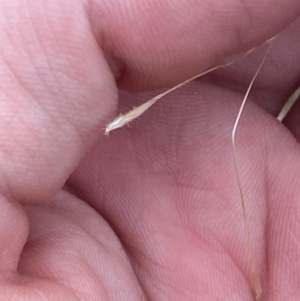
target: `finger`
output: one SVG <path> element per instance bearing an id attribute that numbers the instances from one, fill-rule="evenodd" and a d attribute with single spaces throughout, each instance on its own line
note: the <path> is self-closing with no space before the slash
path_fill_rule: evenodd
<path id="1" fill-rule="evenodd" d="M 16 273 L 20 256 L 28 235 L 28 223 L 27 218 L 19 203 L 37 202 L 49 197 L 61 187 L 88 148 L 100 135 L 108 118 L 114 113 L 117 100 L 117 94 L 113 76 L 99 46 L 91 32 L 85 6 L 78 1 L 71 4 L 55 1 L 9 1 L 1 0 L 0 5 L 0 135 L 0 213 L 0 276 L 2 283 L 20 283 L 20 276 Z M 12 285 L 10 293 L 17 288 Z"/>
<path id="2" fill-rule="evenodd" d="M 117 101 L 117 93 L 113 76 L 101 50 L 91 31 L 86 6 L 80 1 L 71 2 L 49 1 L 8 1 L 2 0 L 0 14 L 0 64 L 0 95 L 1 103 L 0 118 L 1 122 L 0 133 L 1 138 L 0 145 L 0 190 L 7 198 L 25 202 L 42 200 L 50 196 L 61 187 L 88 148 L 102 133 L 108 118 L 114 113 Z"/>
<path id="3" fill-rule="evenodd" d="M 30 226 L 30 233 L 19 263 L 18 270 L 21 275 L 26 275 L 27 282 L 23 280 L 22 285 L 1 285 L 0 293 L 3 300 L 110 300 L 141 300 L 142 293 L 126 254 L 114 232 L 98 214 L 84 202 L 65 192 L 61 191 L 48 201 L 40 205 L 26 206 L 26 212 L 29 216 Z"/>
<path id="4" fill-rule="evenodd" d="M 114 1 L 106 2 L 93 0 L 93 8 L 90 12 L 95 35 L 101 39 L 112 66 L 120 72 L 119 84 L 124 88 L 133 89 L 145 89 L 174 84 L 200 72 L 212 65 L 220 63 L 224 57 L 249 49 L 257 45 L 276 34 L 299 14 L 300 10 L 299 0 L 278 0 L 275 5 L 273 0 L 257 1 L 216 1 L 172 1 L 168 0 L 160 1 L 158 6 L 157 1 Z M 101 24 L 105 24 L 105 31 L 101 31 Z"/>
<path id="5" fill-rule="evenodd" d="M 251 91 L 251 99 L 253 100 L 266 111 L 276 117 L 289 97 L 299 85 L 300 61 L 299 51 L 300 47 L 300 39 L 299 35 L 300 23 L 300 18 L 297 18 L 295 21 L 279 34 L 272 42 L 261 46 L 241 59 L 238 59 L 236 63 L 224 69 L 217 70 L 209 75 L 205 80 L 210 79 L 215 83 L 223 87 L 243 93 L 247 90 L 248 86 L 260 63 L 270 46 L 267 57 Z"/>

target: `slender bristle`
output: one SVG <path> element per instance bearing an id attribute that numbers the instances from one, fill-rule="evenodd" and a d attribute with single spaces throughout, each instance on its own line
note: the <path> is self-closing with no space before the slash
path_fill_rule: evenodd
<path id="1" fill-rule="evenodd" d="M 233 157 L 235 173 L 240 194 L 243 214 L 243 219 L 246 238 L 249 255 L 251 266 L 251 286 L 254 296 L 257 301 L 261 300 L 262 290 L 261 282 L 259 276 L 257 266 L 255 261 L 249 226 L 249 222 L 247 217 L 247 213 L 245 205 L 245 199 L 241 183 L 237 161 L 237 156 L 235 138 L 238 125 L 247 100 L 250 92 L 255 80 L 257 77 L 263 65 L 269 51 L 271 44 L 271 42 L 258 68 L 249 85 L 241 105 L 236 119 L 233 128 L 231 137 L 232 145 Z"/>

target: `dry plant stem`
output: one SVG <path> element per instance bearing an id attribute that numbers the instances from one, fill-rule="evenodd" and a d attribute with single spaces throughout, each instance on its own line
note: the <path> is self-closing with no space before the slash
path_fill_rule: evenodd
<path id="1" fill-rule="evenodd" d="M 292 108 L 295 103 L 299 97 L 300 95 L 300 86 L 291 96 L 285 104 L 282 109 L 277 118 L 278 121 L 283 122 L 283 121 Z"/>
<path id="2" fill-rule="evenodd" d="M 238 166 L 237 159 L 236 145 L 235 140 L 237 128 L 243 111 L 250 92 L 255 80 L 259 73 L 270 49 L 271 42 L 256 72 L 249 85 L 241 105 L 235 122 L 233 128 L 231 137 L 232 145 L 233 157 L 235 173 L 240 194 L 243 214 L 243 218 L 245 233 L 247 241 L 247 245 L 249 253 L 249 257 L 251 264 L 251 282 L 252 290 L 254 294 L 256 300 L 260 300 L 262 293 L 262 289 L 255 261 L 249 226 L 245 204 L 245 199 L 241 183 Z"/>

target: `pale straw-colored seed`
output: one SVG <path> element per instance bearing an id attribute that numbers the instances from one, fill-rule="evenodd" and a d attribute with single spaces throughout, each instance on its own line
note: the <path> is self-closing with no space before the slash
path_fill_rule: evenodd
<path id="1" fill-rule="evenodd" d="M 133 109 L 127 113 L 119 116 L 106 126 L 105 133 L 107 135 L 112 131 L 116 129 L 120 128 L 139 117 L 140 116 L 144 113 L 159 100 L 172 92 L 185 85 L 200 77 L 205 75 L 217 69 L 222 68 L 226 66 L 228 66 L 228 64 L 224 64 L 212 68 L 194 76 L 175 86 L 160 94 L 149 100 L 140 106 Z"/>

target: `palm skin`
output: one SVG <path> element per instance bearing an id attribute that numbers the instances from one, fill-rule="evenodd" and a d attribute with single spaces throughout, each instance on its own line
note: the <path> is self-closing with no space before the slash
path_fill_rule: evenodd
<path id="1" fill-rule="evenodd" d="M 239 193 L 234 172 L 230 137 L 234 121 L 244 93 L 264 53 L 265 48 L 260 48 L 226 70 L 221 70 L 190 84 L 162 100 L 138 120 L 106 137 L 99 138 L 100 131 L 112 115 L 116 105 L 116 88 L 108 66 L 99 58 L 99 65 L 104 64 L 104 71 L 92 66 L 96 59 L 87 60 L 87 68 L 67 65 L 69 78 L 82 84 L 69 97 L 62 88 L 71 83 L 58 82 L 59 88 L 54 89 L 60 101 L 53 101 L 59 109 L 54 109 L 42 98 L 43 109 L 52 117 L 48 134 L 34 149 L 37 155 L 30 157 L 32 141 L 41 140 L 40 131 L 34 127 L 48 125 L 44 120 L 27 124 L 25 135 L 31 145 L 20 138 L 9 144 L 11 136 L 7 135 L 1 147 L 5 149 L 12 145 L 30 158 L 23 161 L 15 160 L 2 173 L 6 181 L 2 186 L 2 258 L 0 263 L 2 279 L 1 295 L 4 300 L 164 300 L 253 300 L 250 282 L 250 266 Z M 299 295 L 300 219 L 299 192 L 299 155 L 297 119 L 297 105 L 286 120 L 286 128 L 274 119 L 286 99 L 299 83 L 299 21 L 296 20 L 278 36 L 250 97 L 242 118 L 237 137 L 238 164 L 245 197 L 254 254 L 263 289 L 263 300 L 297 300 Z M 164 67 L 139 62 L 127 63 L 131 58 L 125 47 L 122 63 L 127 66 L 119 78 L 119 86 L 131 90 L 153 89 L 176 83 L 195 72 L 192 61 L 186 60 L 181 74 L 174 72 L 180 64 L 166 63 Z M 124 112 L 148 99 L 158 92 L 134 93 L 119 91 L 119 111 Z M 115 76 L 119 76 L 117 62 L 105 55 Z M 27 172 L 13 179 L 15 161 Z M 100 85 L 91 81 L 98 73 L 101 78 Z M 89 78 L 75 76 L 83 71 L 90 73 Z M 87 48 L 97 57 L 97 46 Z M 251 42 L 245 41 L 246 46 L 259 41 L 263 37 Z M 161 79 L 154 77 L 161 67 Z M 209 46 L 203 56 L 210 57 Z M 34 98 L 39 91 L 30 92 Z M 22 157 L 17 150 L 16 159 Z M 113 101 L 107 103 L 105 96 Z M 53 86 L 47 85 L 51 93 Z M 66 184 L 59 190 L 67 178 Z M 216 58 L 209 59 L 218 62 Z"/>

